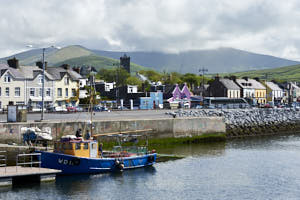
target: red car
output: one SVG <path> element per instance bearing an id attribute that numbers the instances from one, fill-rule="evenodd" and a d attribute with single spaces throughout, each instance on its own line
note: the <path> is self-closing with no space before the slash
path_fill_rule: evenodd
<path id="1" fill-rule="evenodd" d="M 77 112 L 76 107 L 72 106 L 68 106 L 67 109 L 68 112 L 76 112 L 76 110 Z"/>

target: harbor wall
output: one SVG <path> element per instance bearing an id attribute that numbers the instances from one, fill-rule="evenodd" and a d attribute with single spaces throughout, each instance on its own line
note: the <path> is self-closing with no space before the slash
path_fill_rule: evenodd
<path id="1" fill-rule="evenodd" d="M 224 134 L 226 131 L 226 126 L 223 117 L 191 117 L 189 118 L 170 118 L 162 119 L 118 120 L 102 121 L 104 120 L 97 120 L 93 122 L 93 134 L 111 133 L 129 131 L 151 129 L 153 130 L 148 132 L 150 138 L 172 138 L 197 136 L 210 133 L 217 133 Z M 0 143 L 22 143 L 21 127 L 38 127 L 41 129 L 45 127 L 50 127 L 52 135 L 54 139 L 59 138 L 64 135 L 74 135 L 77 129 L 81 128 L 84 134 L 88 128 L 90 131 L 91 124 L 87 121 L 65 122 L 56 122 L 46 121 L 42 122 L 13 123 L 0 123 Z"/>

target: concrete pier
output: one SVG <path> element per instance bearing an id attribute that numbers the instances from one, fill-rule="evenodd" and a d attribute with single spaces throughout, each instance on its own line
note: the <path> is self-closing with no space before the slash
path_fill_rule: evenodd
<path id="1" fill-rule="evenodd" d="M 9 167 L 1 167 L 0 170 L 0 186 L 8 186 L 10 185 L 26 183 L 31 182 L 37 182 L 50 181 L 55 180 L 57 174 L 61 172 L 60 170 L 46 169 L 47 168 L 31 167 L 11 166 Z"/>
<path id="2" fill-rule="evenodd" d="M 210 133 L 218 133 L 223 134 L 227 131 L 223 117 L 190 117 L 188 118 L 172 118 L 150 119 L 106 120 L 97 120 L 93 121 L 93 134 L 99 134 L 115 132 L 119 132 L 151 129 L 150 138 L 157 138 L 188 137 L 197 136 Z M 53 121 L 41 122 L 17 123 L 0 123 L 0 143 L 22 143 L 21 127 L 38 127 L 41 129 L 44 127 L 50 127 L 54 140 L 64 135 L 74 135 L 77 129 L 81 128 L 84 134 L 88 128 L 90 130 L 90 123 L 88 120 L 78 121 L 71 121 L 51 122 Z"/>

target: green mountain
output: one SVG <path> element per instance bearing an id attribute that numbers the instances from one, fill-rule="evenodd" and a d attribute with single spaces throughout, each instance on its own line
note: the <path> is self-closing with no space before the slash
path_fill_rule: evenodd
<path id="1" fill-rule="evenodd" d="M 91 50 L 78 45 L 74 45 L 72 46 L 68 46 L 61 49 L 56 49 L 50 48 L 45 51 L 45 61 L 47 61 L 49 65 L 56 66 L 66 63 L 72 66 L 90 65 L 98 68 L 109 68 L 113 67 L 115 63 L 119 63 L 119 58 L 125 53 L 131 57 L 131 64 L 133 71 L 144 69 L 153 69 L 162 72 L 162 71 L 171 72 L 175 71 L 181 73 L 199 73 L 199 69 L 203 67 L 208 69 L 208 73 L 230 73 L 253 70 L 262 70 L 264 74 L 266 69 L 273 69 L 279 67 L 295 65 L 299 65 L 300 62 L 279 58 L 271 56 L 258 54 L 231 48 L 222 48 L 211 50 L 198 50 L 181 52 L 177 54 L 157 52 L 121 52 L 111 51 Z M 7 57 L 0 59 L 0 63 L 6 63 L 7 58 L 15 57 L 20 60 L 20 64 L 25 65 L 32 65 L 37 61 L 42 59 L 42 49 L 34 49 Z M 292 73 L 285 76 L 288 78 L 292 78 L 296 75 Z"/>
<path id="2" fill-rule="evenodd" d="M 116 66 L 113 64 L 119 63 L 119 59 L 114 59 L 102 56 L 96 54 L 92 51 L 81 46 L 77 45 L 69 46 L 60 49 L 48 48 L 45 52 L 45 61 L 47 61 L 49 66 L 59 66 L 63 64 L 68 64 L 72 66 L 93 66 L 97 69 L 104 68 L 112 68 Z M 4 58 L 0 59 L 0 63 L 6 63 L 7 59 L 15 57 L 18 59 L 21 65 L 34 65 L 36 61 L 42 60 L 42 49 L 35 49 L 31 50 L 17 54 Z M 146 69 L 146 68 L 131 62 L 132 73 L 141 70 Z"/>
<path id="3" fill-rule="evenodd" d="M 103 68 L 108 69 L 116 67 L 119 63 L 119 60 L 114 59 L 96 55 L 91 55 L 87 56 L 83 56 L 75 58 L 65 60 L 54 64 L 55 66 L 59 66 L 63 64 L 68 64 L 71 66 L 82 66 L 84 65 L 89 66 L 93 66 L 97 69 Z M 141 70 L 145 70 L 146 68 L 142 66 L 132 63 L 131 64 L 131 70 L 132 72 L 136 72 Z"/>
<path id="4" fill-rule="evenodd" d="M 116 59 L 120 57 L 120 54 L 126 54 L 131 57 L 131 61 L 135 63 L 143 66 L 152 68 L 158 71 L 164 71 L 170 72 L 175 71 L 181 73 L 199 73 L 199 69 L 203 67 L 207 68 L 209 73 L 229 73 L 241 71 L 256 70 L 280 67 L 300 64 L 300 62 L 280 58 L 272 56 L 253 53 L 232 48 L 217 48 L 219 49 L 186 51 L 177 53 L 147 52 L 123 52 L 107 51 L 93 50 L 93 52 L 99 55 Z"/>
<path id="5" fill-rule="evenodd" d="M 287 81 L 300 81 L 300 65 L 293 65 L 291 66 L 281 67 L 272 69 L 258 70 L 248 71 L 226 74 L 221 74 L 221 76 L 236 75 L 234 76 L 241 77 L 245 77 L 245 76 L 253 78 L 256 77 L 263 79 L 267 78 L 268 80 Z"/>

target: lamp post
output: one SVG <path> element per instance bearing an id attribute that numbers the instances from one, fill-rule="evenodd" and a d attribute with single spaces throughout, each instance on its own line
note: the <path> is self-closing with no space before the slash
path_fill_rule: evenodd
<path id="1" fill-rule="evenodd" d="M 118 63 L 113 63 L 113 66 L 116 66 L 116 105 L 118 108 L 119 93 L 118 83 L 119 81 L 119 76 L 120 64 Z"/>
<path id="2" fill-rule="evenodd" d="M 53 45 L 51 46 L 42 48 L 42 97 L 41 114 L 41 121 L 45 120 L 44 119 L 44 99 L 45 93 L 44 95 L 45 89 L 45 51 L 50 48 L 54 48 L 59 49 L 61 48 Z M 32 45 L 26 45 L 26 47 L 30 48 L 34 48 L 34 46 Z"/>
<path id="3" fill-rule="evenodd" d="M 203 96 L 204 93 L 204 76 L 205 72 L 208 72 L 208 69 L 205 69 L 203 66 L 200 70 L 199 68 L 199 72 L 203 73 L 201 74 L 202 76 L 202 98 L 204 95 Z"/>

